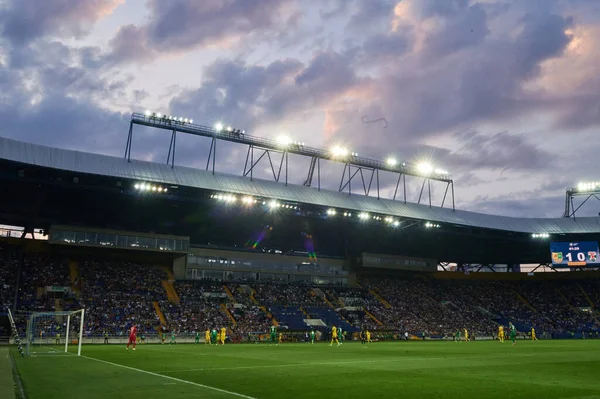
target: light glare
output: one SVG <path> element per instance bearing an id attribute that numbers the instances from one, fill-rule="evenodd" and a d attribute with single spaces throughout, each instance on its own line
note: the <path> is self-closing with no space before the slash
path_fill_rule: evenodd
<path id="1" fill-rule="evenodd" d="M 431 174 L 433 170 L 433 166 L 431 164 L 424 162 L 417 164 L 417 170 L 422 174 L 427 175 Z"/>

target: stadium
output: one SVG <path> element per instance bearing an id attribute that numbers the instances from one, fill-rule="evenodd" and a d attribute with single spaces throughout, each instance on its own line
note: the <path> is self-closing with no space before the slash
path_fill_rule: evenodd
<path id="1" fill-rule="evenodd" d="M 3 228 L 0 244 L 0 283 L 3 303 L 1 340 L 10 347 L 10 358 L 2 363 L 2 397 L 60 398 L 71 397 L 154 397 L 173 395 L 185 397 L 306 398 L 340 394 L 350 398 L 381 394 L 390 397 L 592 397 L 597 394 L 600 282 L 597 257 L 600 234 L 600 217 L 577 217 L 573 197 L 597 195 L 597 184 L 583 184 L 567 191 L 565 217 L 549 219 L 494 216 L 455 209 L 452 175 L 431 165 L 366 159 L 341 147 L 324 151 L 285 138 L 270 141 L 224 125 L 209 127 L 149 111 L 132 115 L 124 158 L 66 150 L 0 138 L 0 224 L 22 228 Z M 140 126 L 172 134 L 166 164 L 141 161 L 131 155 Z M 193 135 L 211 141 L 205 171 L 176 165 L 177 136 Z M 225 142 L 247 147 L 246 167 L 241 175 L 219 173 L 218 149 Z M 329 162 L 344 166 L 338 190 L 324 189 L 321 175 Z M 304 182 L 288 182 L 289 155 L 309 159 Z M 392 174 L 397 183 L 391 197 L 380 191 L 380 174 Z M 406 177 L 418 179 L 419 200 L 406 199 Z M 432 198 L 431 184 L 442 184 L 443 199 Z M 260 174 L 259 162 L 266 162 L 269 179 Z M 134 325 L 138 332 L 132 343 L 129 335 Z M 506 341 L 498 336 L 501 325 L 506 331 Z"/>

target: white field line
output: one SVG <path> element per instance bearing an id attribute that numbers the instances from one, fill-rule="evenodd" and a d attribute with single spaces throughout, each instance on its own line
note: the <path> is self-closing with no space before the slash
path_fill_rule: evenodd
<path id="1" fill-rule="evenodd" d="M 80 356 L 82 357 L 91 360 L 134 371 L 150 375 L 167 379 L 172 381 L 190 385 L 206 389 L 241 398 L 250 399 L 257 399 L 257 398 L 239 393 L 218 388 L 185 380 L 152 372 L 119 364 L 86 356 Z"/>

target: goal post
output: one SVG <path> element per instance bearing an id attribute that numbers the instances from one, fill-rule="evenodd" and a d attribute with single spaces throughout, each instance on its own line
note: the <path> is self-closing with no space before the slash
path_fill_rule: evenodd
<path id="1" fill-rule="evenodd" d="M 70 311 L 30 312 L 27 319 L 26 340 L 26 354 L 30 356 L 41 355 L 55 355 L 69 353 L 81 356 L 85 310 L 80 308 L 80 310 Z M 76 344 L 75 350 L 71 345 Z"/>

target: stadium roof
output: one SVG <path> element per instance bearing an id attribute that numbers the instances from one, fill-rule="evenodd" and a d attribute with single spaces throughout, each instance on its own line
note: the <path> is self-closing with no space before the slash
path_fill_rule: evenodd
<path id="1" fill-rule="evenodd" d="M 238 176 L 211 173 L 207 171 L 184 167 L 136 160 L 129 162 L 122 158 L 43 146 L 0 137 L 0 159 L 42 167 L 82 173 L 189 187 L 220 192 L 229 192 L 301 203 L 305 203 L 350 210 L 456 225 L 526 233 L 575 234 L 600 232 L 600 217 L 564 218 L 518 218 L 485 214 L 442 208 L 387 199 L 380 199 L 358 195 L 353 195 L 310 187 L 280 183 Z"/>

